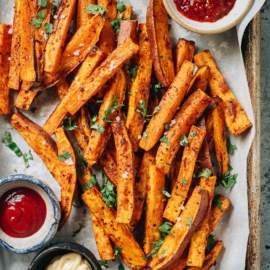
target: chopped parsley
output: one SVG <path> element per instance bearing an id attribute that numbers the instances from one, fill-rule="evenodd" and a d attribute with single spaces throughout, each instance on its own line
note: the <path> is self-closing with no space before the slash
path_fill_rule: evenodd
<path id="1" fill-rule="evenodd" d="M 30 167 L 29 160 L 33 160 L 33 157 L 30 149 L 28 153 L 29 154 L 25 153 L 23 155 L 24 164 L 26 168 Z"/>
<path id="2" fill-rule="evenodd" d="M 158 91 L 158 89 L 162 88 L 161 84 L 159 83 L 155 84 L 153 84 L 152 89 L 155 90 L 153 91 L 157 93 Z"/>
<path id="3" fill-rule="evenodd" d="M 230 139 L 228 136 L 226 139 L 227 146 L 227 150 L 229 155 L 233 155 L 234 154 L 234 150 L 238 149 L 237 148 L 237 146 L 232 144 Z"/>
<path id="4" fill-rule="evenodd" d="M 75 118 L 72 122 L 71 117 L 66 117 L 63 121 L 63 127 L 67 130 L 71 131 L 77 128 L 76 124 L 75 126 L 75 120 L 76 122 Z"/>
<path id="5" fill-rule="evenodd" d="M 125 269 L 122 263 L 120 263 L 118 267 L 118 270 L 125 270 Z"/>
<path id="6" fill-rule="evenodd" d="M 213 204 L 217 205 L 218 208 L 221 212 L 222 208 L 223 201 L 217 197 L 216 196 L 213 200 Z"/>
<path id="7" fill-rule="evenodd" d="M 136 111 L 142 114 L 143 117 L 148 121 L 150 120 L 153 115 L 157 113 L 160 109 L 160 106 L 156 106 L 154 109 L 152 114 L 147 114 L 147 108 L 146 101 L 144 98 L 142 101 L 141 99 L 138 109 Z"/>
<path id="8" fill-rule="evenodd" d="M 114 96 L 109 108 L 107 108 L 109 109 L 105 111 L 103 117 L 102 115 L 102 120 L 105 122 L 112 122 L 109 118 L 110 115 L 116 110 L 120 107 L 125 106 L 122 104 L 118 104 L 116 103 L 117 99 L 117 95 Z"/>
<path id="9" fill-rule="evenodd" d="M 181 183 L 183 184 L 187 184 L 189 182 L 185 179 L 182 179 Z"/>
<path id="10" fill-rule="evenodd" d="M 165 135 L 158 141 L 166 143 L 167 147 L 168 146 L 170 145 L 170 141 L 169 143 L 168 139 Z"/>
<path id="11" fill-rule="evenodd" d="M 171 196 L 171 194 L 165 190 L 162 190 L 162 195 L 163 193 L 166 197 L 170 198 Z"/>
<path id="12" fill-rule="evenodd" d="M 163 243 L 164 242 L 164 238 L 161 238 L 155 242 L 152 243 L 153 247 L 153 248 L 150 254 L 149 253 L 149 257 L 153 258 L 154 257 L 155 257 L 159 249 Z"/>
<path id="13" fill-rule="evenodd" d="M 98 133 L 103 134 L 104 134 L 105 130 L 105 128 L 100 125 L 96 124 L 92 125 L 91 124 L 91 129 L 96 130 Z"/>
<path id="14" fill-rule="evenodd" d="M 189 135 L 191 136 L 189 137 L 195 137 L 196 135 L 196 131 L 192 131 Z"/>
<path id="15" fill-rule="evenodd" d="M 40 28 L 46 15 L 46 9 L 44 9 L 38 12 L 36 17 L 30 22 L 33 26 L 35 28 Z"/>
<path id="16" fill-rule="evenodd" d="M 52 33 L 54 31 L 53 28 L 53 24 L 49 23 L 45 23 L 44 25 L 45 33 L 48 34 Z"/>
<path id="17" fill-rule="evenodd" d="M 170 128 L 170 124 L 166 123 L 164 125 L 164 129 L 167 130 Z"/>
<path id="18" fill-rule="evenodd" d="M 106 267 L 104 268 L 109 268 L 107 261 L 98 260 L 98 262 L 100 265 L 101 266 Z"/>
<path id="19" fill-rule="evenodd" d="M 122 1 L 121 1 L 117 2 L 117 3 L 116 7 L 119 12 L 121 13 L 125 11 L 125 7 Z"/>
<path id="20" fill-rule="evenodd" d="M 189 145 L 188 144 L 188 140 L 186 136 L 184 135 L 182 135 L 180 141 L 180 145 L 185 146 Z"/>
<path id="21" fill-rule="evenodd" d="M 97 184 L 97 182 L 96 175 L 93 173 L 91 178 L 89 179 L 87 183 L 83 184 L 82 188 L 86 190 L 90 189 Z"/>
<path id="22" fill-rule="evenodd" d="M 138 65 L 139 64 L 135 64 L 127 71 L 127 75 L 133 78 L 135 78 L 137 73 Z"/>
<path id="23" fill-rule="evenodd" d="M 117 203 L 117 195 L 114 188 L 113 184 L 103 175 L 102 177 L 103 185 L 102 183 L 102 188 L 100 192 L 102 194 L 103 200 L 106 204 L 108 207 L 113 208 L 111 207 L 116 207 Z"/>
<path id="24" fill-rule="evenodd" d="M 194 218 L 190 217 L 186 224 L 186 226 L 191 227 L 193 220 L 193 219 Z"/>
<path id="25" fill-rule="evenodd" d="M 219 185 L 221 183 L 225 188 L 225 190 L 227 190 L 231 188 L 237 183 L 236 179 L 237 179 L 238 174 L 231 174 L 231 171 L 234 169 L 230 166 L 229 165 L 229 170 L 220 178 L 219 178 L 217 182 L 218 182 Z"/>
<path id="26" fill-rule="evenodd" d="M 122 20 L 121 15 L 120 17 L 116 19 L 111 21 L 111 23 L 113 30 L 116 34 L 119 34 L 120 29 L 120 25 Z"/>
<path id="27" fill-rule="evenodd" d="M 169 222 L 164 222 L 159 228 L 160 233 L 161 231 L 161 237 L 164 238 L 169 234 L 172 234 L 172 232 L 170 231 L 173 225 L 173 224 Z"/>
<path id="28" fill-rule="evenodd" d="M 207 240 L 206 254 L 207 253 L 209 253 L 212 249 L 214 247 L 215 239 L 214 241 L 214 236 L 212 235 L 210 235 Z"/>
<path id="29" fill-rule="evenodd" d="M 85 159 L 82 154 L 80 149 L 77 143 L 74 146 L 75 153 L 76 157 L 77 171 L 77 175 L 79 178 L 83 176 L 84 174 L 84 170 L 88 165 L 87 161 Z"/>
<path id="30" fill-rule="evenodd" d="M 212 172 L 209 168 L 205 168 L 203 169 L 198 173 L 197 177 L 203 177 L 207 179 L 211 176 Z"/>
<path id="31" fill-rule="evenodd" d="M 122 248 L 120 247 L 115 246 L 114 250 L 114 254 L 117 258 L 118 254 L 119 256 L 122 250 Z"/>
<path id="32" fill-rule="evenodd" d="M 87 14 L 97 14 L 99 13 L 103 15 L 104 14 L 109 11 L 105 8 L 101 6 L 93 4 L 88 4 L 86 11 Z"/>
<path id="33" fill-rule="evenodd" d="M 79 223 L 79 228 L 77 230 L 73 231 L 72 237 L 74 237 L 78 234 L 79 234 L 83 227 L 84 229 L 85 227 L 83 224 Z"/>
<path id="34" fill-rule="evenodd" d="M 38 0 L 38 6 L 45 7 L 43 8 L 47 7 L 47 4 L 48 0 Z"/>
<path id="35" fill-rule="evenodd" d="M 60 161 L 64 161 L 72 157 L 70 153 L 66 150 L 64 150 L 63 149 L 62 154 L 58 155 L 58 160 Z"/>

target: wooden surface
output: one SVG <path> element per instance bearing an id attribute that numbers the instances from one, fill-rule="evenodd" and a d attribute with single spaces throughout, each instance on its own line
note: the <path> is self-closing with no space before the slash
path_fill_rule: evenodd
<path id="1" fill-rule="evenodd" d="M 243 38 L 242 49 L 247 75 L 255 121 L 255 136 L 249 153 L 247 170 L 248 192 L 249 214 L 249 222 L 250 232 L 247 251 L 246 262 L 246 270 L 260 270 L 260 13 L 258 13 L 249 25 Z"/>

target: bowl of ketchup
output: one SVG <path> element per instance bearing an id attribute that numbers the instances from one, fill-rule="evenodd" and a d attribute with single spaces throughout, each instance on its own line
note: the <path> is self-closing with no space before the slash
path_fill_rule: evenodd
<path id="1" fill-rule="evenodd" d="M 163 0 L 164 5 L 169 15 L 180 25 L 188 30 L 198 33 L 207 34 L 214 34 L 223 32 L 228 30 L 238 24 L 244 17 L 250 8 L 254 0 Z"/>
<path id="2" fill-rule="evenodd" d="M 44 247 L 53 237 L 57 231 L 60 219 L 60 207 L 57 197 L 47 184 L 44 182 L 31 176 L 22 174 L 16 174 L 4 178 L 0 180 L 0 244 L 4 249 L 18 253 L 29 253 Z"/>

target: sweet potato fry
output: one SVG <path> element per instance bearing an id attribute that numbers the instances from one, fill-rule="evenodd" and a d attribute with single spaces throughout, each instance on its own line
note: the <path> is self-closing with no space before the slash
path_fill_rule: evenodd
<path id="1" fill-rule="evenodd" d="M 133 7 L 129 5 L 125 5 L 125 7 L 124 5 L 125 9 L 123 13 L 122 14 L 122 19 L 131 19 L 133 8 Z"/>
<path id="2" fill-rule="evenodd" d="M 195 165 L 201 146 L 206 134 L 205 130 L 192 126 L 188 138 L 188 145 L 184 149 L 180 170 L 174 187 L 171 195 L 166 206 L 163 216 L 167 219 L 175 223 L 181 211 L 181 209 L 187 197 L 188 192 L 193 176 Z"/>
<path id="3" fill-rule="evenodd" d="M 16 112 L 16 113 L 12 115 L 9 121 L 11 125 L 15 128 L 26 141 L 30 146 L 41 158 L 48 169 L 61 187 L 63 183 L 61 172 L 59 168 L 59 164 L 57 152 L 57 147 L 55 142 L 50 135 L 45 132 L 42 128 L 30 120 L 22 114 L 20 112 Z"/>
<path id="4" fill-rule="evenodd" d="M 89 20 L 93 17 L 93 14 L 88 14 L 86 11 L 89 4 L 96 4 L 97 2 L 97 0 L 78 0 L 77 11 L 77 15 L 76 28 L 79 29 L 82 25 L 87 24 Z"/>
<path id="5" fill-rule="evenodd" d="M 112 127 L 115 144 L 117 150 L 116 153 L 116 159 L 118 176 L 117 195 L 118 196 L 117 203 L 117 214 L 116 221 L 120 223 L 124 223 L 128 224 L 131 220 L 133 214 L 134 208 L 134 156 L 132 146 L 129 139 L 125 125 L 122 121 L 118 122 L 113 122 Z"/>
<path id="6" fill-rule="evenodd" d="M 225 118 L 225 122 L 228 129 L 233 136 L 239 135 L 252 125 L 242 106 L 235 96 L 231 89 L 229 87 L 224 77 L 218 68 L 213 58 L 208 50 L 206 50 L 199 53 L 194 56 L 194 60 L 197 66 L 200 67 L 203 65 L 206 65 L 210 67 L 210 71 L 209 84 L 212 97 L 213 96 L 219 96 L 223 101 L 222 107 L 223 107 Z"/>
<path id="7" fill-rule="evenodd" d="M 188 252 L 188 247 L 187 247 L 183 254 L 172 263 L 168 268 L 168 270 L 184 270 L 186 267 Z"/>
<path id="8" fill-rule="evenodd" d="M 69 87 L 69 85 L 65 77 L 62 77 L 56 84 L 57 92 L 60 99 L 62 99 L 67 92 Z"/>
<path id="9" fill-rule="evenodd" d="M 0 114 L 6 114 L 10 113 L 10 96 L 9 98 L 10 91 L 7 85 L 8 81 L 9 67 L 9 61 L 11 45 L 11 40 L 12 36 L 11 36 L 10 32 L 12 29 L 10 25 L 2 24 L 0 24 Z"/>
<path id="10" fill-rule="evenodd" d="M 126 39 L 125 43 L 115 49 L 103 62 L 94 72 L 90 78 L 87 78 L 80 88 L 74 89 L 76 90 L 69 91 L 62 101 L 65 107 L 69 113 L 74 114 L 93 96 L 97 93 L 108 80 L 123 66 L 126 61 L 130 59 L 133 55 L 137 53 L 139 48 L 138 45 L 134 44 L 131 39 Z M 77 103 L 71 102 L 73 100 L 77 100 Z"/>
<path id="11" fill-rule="evenodd" d="M 155 150 L 154 148 L 149 151 L 144 153 L 141 163 L 140 167 L 136 176 L 135 190 L 134 203 L 134 209 L 137 209 L 133 213 L 132 219 L 128 227 L 132 230 L 134 230 L 134 229 L 141 218 L 143 210 L 143 207 L 146 199 L 147 187 L 149 176 L 149 168 L 150 166 L 155 164 L 155 158 L 156 148 Z"/>
<path id="12" fill-rule="evenodd" d="M 169 87 L 173 80 L 175 76 L 173 59 L 172 55 L 171 44 L 169 34 L 167 13 L 162 1 L 163 0 L 150 0 L 148 6 L 146 16 L 146 21 L 148 36 L 150 41 L 151 47 L 151 54 L 153 61 L 155 73 L 157 78 L 161 85 L 165 87 Z"/>
<path id="13" fill-rule="evenodd" d="M 212 200 L 214 196 L 214 190 L 216 182 L 216 176 L 212 176 L 207 179 L 203 177 L 201 177 L 199 186 L 204 189 L 208 191 L 208 206 L 205 215 L 203 219 L 197 228 L 194 234 L 191 239 L 190 244 L 187 264 L 188 266 L 201 267 L 203 266 L 205 259 L 205 251 L 207 244 L 207 238 L 209 234 L 209 217 L 211 212 Z"/>
<path id="14" fill-rule="evenodd" d="M 61 196 L 60 204 L 61 208 L 61 218 L 58 230 L 62 228 L 69 218 L 72 207 L 73 200 L 74 194 L 76 187 L 76 160 L 74 151 L 65 132 L 63 128 L 58 128 L 55 133 L 56 135 L 56 141 L 58 152 L 59 167 L 62 175 Z"/>
<path id="15" fill-rule="evenodd" d="M 184 62 L 186 60 L 192 62 L 193 57 L 195 48 L 195 42 L 190 40 L 187 40 L 183 38 L 179 38 L 175 50 L 175 72 L 176 74 L 179 72 L 180 68 Z"/>
<path id="16" fill-rule="evenodd" d="M 165 130 L 164 125 L 170 123 L 186 93 L 189 84 L 192 78 L 194 66 L 191 62 L 185 61 L 180 70 L 173 81 L 170 87 L 164 95 L 161 100 L 159 104 L 159 111 L 153 116 L 148 125 L 145 131 L 148 137 L 141 138 L 139 145 L 142 148 L 147 151 L 153 147 L 158 141 L 162 136 Z"/>
<path id="17" fill-rule="evenodd" d="M 113 209 L 108 207 L 102 199 L 101 195 L 95 187 L 87 191 L 81 196 L 86 205 L 90 208 L 91 212 L 95 214 L 96 218 L 101 221 L 104 229 L 107 234 L 117 247 L 122 248 L 121 253 L 124 261 L 130 268 L 137 269 L 141 269 L 146 265 L 147 261 L 143 259 L 145 255 L 136 241 L 134 237 L 126 225 L 116 222 L 116 214 Z"/>
<path id="18" fill-rule="evenodd" d="M 58 71 L 61 57 L 67 38 L 68 34 L 68 30 L 75 10 L 76 2 L 75 0 L 66 0 L 61 2 L 57 10 L 56 14 L 56 18 L 53 25 L 54 32 L 50 35 L 46 46 L 45 57 L 45 63 L 44 70 L 49 73 L 54 74 Z"/>
<path id="19" fill-rule="evenodd" d="M 201 66 L 196 72 L 192 79 L 186 94 L 186 97 L 190 96 L 192 93 L 199 89 L 200 89 L 203 91 L 205 91 L 208 84 L 210 73 L 210 68 L 207 66 Z"/>
<path id="20" fill-rule="evenodd" d="M 78 73 L 71 85 L 68 91 L 74 91 L 74 89 L 78 88 L 78 91 L 79 90 L 84 81 L 90 76 L 91 76 L 94 71 L 99 65 L 103 59 L 104 59 L 105 55 L 102 51 L 96 48 L 94 48 L 88 55 L 82 65 L 78 72 Z M 52 114 L 47 120 L 44 126 L 43 127 L 44 130 L 51 135 L 55 132 L 56 128 L 59 126 L 66 115 L 67 114 L 67 110 L 65 108 L 64 103 L 60 102 Z"/>
<path id="21" fill-rule="evenodd" d="M 120 24 L 120 28 L 118 37 L 117 42 L 117 46 L 118 46 L 124 43 L 125 40 L 130 37 L 131 38 L 133 42 L 137 44 L 137 20 L 122 20 Z"/>
<path id="22" fill-rule="evenodd" d="M 210 216 L 209 221 L 209 234 L 213 231 L 215 227 L 223 215 L 225 211 L 229 208 L 230 204 L 230 200 L 225 197 L 221 195 L 217 195 L 219 196 L 215 197 L 214 202 L 213 202 Z"/>
<path id="23" fill-rule="evenodd" d="M 179 219 L 174 225 L 171 230 L 171 234 L 167 235 L 163 243 L 159 249 L 156 255 L 150 263 L 149 265 L 151 269 L 155 270 L 160 269 L 165 269 L 169 266 L 178 258 L 182 255 L 190 240 L 196 228 L 203 218 L 207 208 L 208 200 L 208 195 L 206 190 L 196 187 L 193 192 L 185 207 L 180 216 Z"/>
<path id="24" fill-rule="evenodd" d="M 191 127 L 197 120 L 209 104 L 211 102 L 211 98 L 202 91 L 198 90 L 192 94 L 177 113 L 175 117 L 176 122 L 168 131 L 166 137 L 168 142 L 161 142 L 157 153 L 156 160 L 157 167 L 166 174 L 169 172 L 170 165 L 172 161 L 177 153 L 181 145 L 180 146 L 181 135 L 187 135 Z"/>
<path id="25" fill-rule="evenodd" d="M 36 15 L 37 9 L 37 1 L 20 0 L 20 76 L 21 80 L 30 81 L 36 81 L 36 75 L 34 59 L 34 51 L 35 29 L 30 23 Z"/>
<path id="26" fill-rule="evenodd" d="M 157 169 L 156 165 L 150 165 L 149 170 L 149 177 L 147 185 L 146 211 L 145 227 L 144 242 L 144 252 L 148 255 L 152 251 L 153 247 L 152 243 L 157 241 L 160 237 L 160 233 L 159 228 L 162 224 L 163 219 L 164 201 L 164 196 L 161 191 L 165 189 L 165 175 Z"/>
<path id="27" fill-rule="evenodd" d="M 9 70 L 9 74 L 8 87 L 15 90 L 19 90 L 20 84 L 20 0 L 15 0 L 14 3 L 15 4 L 14 8 L 13 27 L 13 31 L 11 45 L 10 66 Z"/>
<path id="28" fill-rule="evenodd" d="M 111 20 L 115 20 L 117 17 L 117 10 L 116 6 L 117 2 L 116 0 L 97 0 L 97 3 L 98 5 L 103 7 L 107 9 L 109 11 L 105 13 L 105 16 L 108 16 Z"/>
<path id="29" fill-rule="evenodd" d="M 116 119 L 119 110 L 119 106 L 123 103 L 126 84 L 126 78 L 124 72 L 121 70 L 119 70 L 111 81 L 106 92 L 98 114 L 97 120 L 94 124 L 95 130 L 92 126 L 92 130 L 88 145 L 84 153 L 84 155 L 89 165 L 90 166 L 94 165 L 97 161 L 99 157 L 102 153 L 111 135 L 111 131 L 110 122 Z M 110 110 L 114 110 L 114 112 L 110 112 Z M 110 113 L 108 116 L 108 111 Z"/>
<path id="30" fill-rule="evenodd" d="M 134 150 L 136 153 L 138 150 L 139 136 L 141 136 L 143 129 L 145 117 L 143 111 L 138 113 L 140 102 L 145 105 L 145 110 L 147 109 L 148 99 L 149 99 L 151 78 L 152 72 L 152 61 L 150 57 L 150 44 L 149 42 L 145 24 L 139 24 L 139 47 L 140 45 L 139 54 L 139 60 L 138 67 L 135 80 L 133 80 L 130 88 L 129 103 L 126 122 L 126 126 L 128 130 L 130 139 Z"/>
<path id="31" fill-rule="evenodd" d="M 205 120 L 205 124 L 207 132 L 206 140 L 208 144 L 210 153 L 212 150 L 213 152 L 214 146 L 213 135 L 214 131 L 213 126 L 213 112 L 212 110 L 208 110 L 208 112 L 206 114 Z"/>
<path id="32" fill-rule="evenodd" d="M 212 249 L 206 256 L 202 267 L 190 267 L 187 269 L 194 270 L 208 270 L 214 265 L 215 265 L 216 260 L 223 246 L 222 241 L 217 241 Z"/>
<path id="33" fill-rule="evenodd" d="M 226 133 L 224 124 L 225 124 L 223 111 L 219 104 L 219 100 L 215 98 L 215 107 L 212 112 L 213 122 L 213 137 L 215 152 L 218 163 L 219 164 L 220 174 L 223 175 L 229 170 L 229 155 L 227 149 L 226 137 Z"/>
<path id="34" fill-rule="evenodd" d="M 106 147 L 105 149 L 100 157 L 99 161 L 105 174 L 112 184 L 117 187 L 118 181 L 117 166 L 110 152 L 109 152 Z"/>
<path id="35" fill-rule="evenodd" d="M 98 220 L 95 216 L 96 215 L 91 214 L 92 224 L 93 231 L 97 247 L 100 258 L 102 261 L 113 260 L 115 259 L 114 249 L 112 247 L 109 236 L 105 233 L 104 228 L 103 230 L 102 222 Z"/>

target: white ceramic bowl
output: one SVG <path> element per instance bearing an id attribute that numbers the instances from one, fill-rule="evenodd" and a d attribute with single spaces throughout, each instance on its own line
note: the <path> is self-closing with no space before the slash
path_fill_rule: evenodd
<path id="1" fill-rule="evenodd" d="M 46 210 L 47 212 L 45 220 L 41 228 L 37 232 L 30 236 L 22 238 L 12 237 L 8 235 L 0 228 L 0 245 L 7 250 L 17 253 L 29 253 L 37 250 L 46 246 L 53 237 L 57 231 L 60 219 L 61 212 L 59 203 L 57 197 L 47 184 L 40 180 L 36 179 L 31 176 L 22 174 L 17 174 L 6 177 L 0 180 L 0 197 L 6 192 L 11 189 L 20 187 L 24 187 L 32 189 L 38 193 L 42 198 L 46 205 Z"/>
<path id="2" fill-rule="evenodd" d="M 251 7 L 253 0 L 236 0 L 235 4 L 231 11 L 227 15 L 220 19 L 215 22 L 200 22 L 189 19 L 181 14 L 177 9 L 175 4 L 173 0 L 162 0 L 168 13 L 177 23 L 188 30 L 198 33 L 207 34 L 214 34 L 223 32 L 233 27 L 241 21 Z"/>

